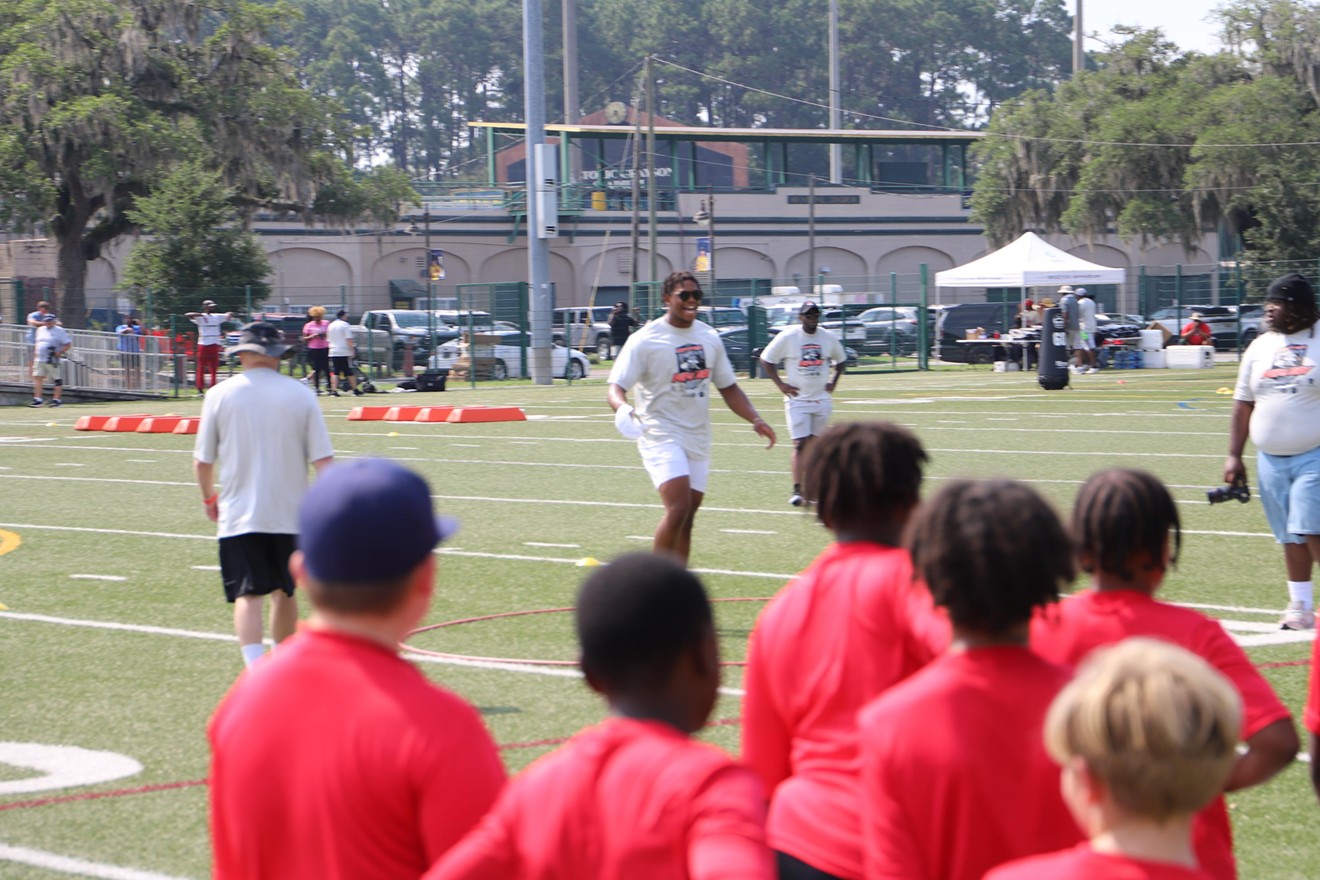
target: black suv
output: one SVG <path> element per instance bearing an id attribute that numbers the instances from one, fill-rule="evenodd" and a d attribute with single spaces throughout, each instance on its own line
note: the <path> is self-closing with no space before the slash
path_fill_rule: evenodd
<path id="1" fill-rule="evenodd" d="M 986 336 L 993 337 L 996 333 L 1005 334 L 1011 329 L 1016 309 L 1013 303 L 961 303 L 948 306 L 941 310 L 937 322 L 935 338 L 939 346 L 939 358 L 946 362 L 969 363 L 988 363 L 994 360 L 996 346 L 959 344 L 959 340 L 965 340 L 967 331 L 978 327 L 984 329 Z"/>

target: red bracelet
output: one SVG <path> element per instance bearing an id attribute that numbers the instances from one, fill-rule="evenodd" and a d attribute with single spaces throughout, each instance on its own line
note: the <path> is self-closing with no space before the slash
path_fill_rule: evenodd
<path id="1" fill-rule="evenodd" d="M 208 506 L 218 500 L 218 493 L 217 493 L 203 500 L 204 506 Z"/>

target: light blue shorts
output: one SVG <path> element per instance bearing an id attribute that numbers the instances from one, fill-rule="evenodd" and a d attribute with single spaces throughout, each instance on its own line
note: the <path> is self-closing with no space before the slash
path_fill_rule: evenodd
<path id="1" fill-rule="evenodd" d="M 1263 506 L 1272 532 L 1279 543 L 1305 543 L 1305 535 L 1320 535 L 1320 448 L 1292 456 L 1273 455 L 1257 452 L 1258 486 Z"/>

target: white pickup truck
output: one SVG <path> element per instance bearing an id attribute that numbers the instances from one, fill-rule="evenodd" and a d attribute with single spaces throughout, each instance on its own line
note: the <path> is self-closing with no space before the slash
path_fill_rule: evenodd
<path id="1" fill-rule="evenodd" d="M 437 346 L 454 339 L 471 324 L 478 330 L 489 330 L 492 325 L 491 314 L 481 311 L 432 310 L 412 309 L 382 309 L 365 311 L 353 329 L 359 360 L 391 364 L 395 369 L 402 366 L 405 347 L 411 342 L 416 363 L 424 363 L 426 358 Z"/>

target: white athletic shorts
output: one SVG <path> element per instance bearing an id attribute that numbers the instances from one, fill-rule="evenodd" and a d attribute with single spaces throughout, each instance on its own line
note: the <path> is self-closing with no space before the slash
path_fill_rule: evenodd
<path id="1" fill-rule="evenodd" d="M 1094 335 L 1084 331 L 1073 331 L 1068 334 L 1068 345 L 1069 349 L 1092 350 L 1094 347 Z"/>
<path id="2" fill-rule="evenodd" d="M 832 398 L 826 397 L 811 399 L 787 398 L 785 404 L 786 419 L 791 439 L 795 441 L 820 434 L 827 425 L 832 412 Z"/>
<path id="3" fill-rule="evenodd" d="M 689 457 L 687 453 L 677 442 L 668 442 L 657 445 L 639 445 L 644 466 L 651 478 L 654 487 L 658 489 L 662 484 L 678 477 L 688 477 L 691 489 L 705 493 L 708 484 L 710 465 L 709 459 L 696 459 Z"/>

